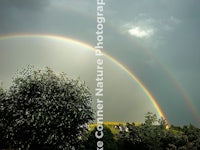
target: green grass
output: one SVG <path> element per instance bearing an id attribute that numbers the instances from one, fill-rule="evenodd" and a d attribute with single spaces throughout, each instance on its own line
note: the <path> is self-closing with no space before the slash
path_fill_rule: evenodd
<path id="1" fill-rule="evenodd" d="M 124 122 L 105 122 L 102 124 L 109 128 L 114 135 L 115 135 L 119 133 L 119 130 L 114 128 L 116 125 L 121 125 L 125 126 L 127 124 Z M 90 127 L 90 131 L 94 130 L 94 128 L 98 125 L 96 124 L 90 124 L 89 127 Z M 135 123 L 136 126 L 140 125 L 140 123 Z"/>

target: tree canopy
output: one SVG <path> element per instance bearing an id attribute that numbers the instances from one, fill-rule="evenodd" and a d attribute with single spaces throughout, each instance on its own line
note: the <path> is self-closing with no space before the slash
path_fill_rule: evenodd
<path id="1" fill-rule="evenodd" d="M 85 130 L 87 129 L 86 124 L 93 120 L 93 111 L 91 105 L 92 97 L 87 86 L 78 79 L 71 79 L 64 73 L 57 74 L 49 68 L 41 70 L 30 67 L 25 69 L 15 77 L 12 84 L 9 89 L 5 92 L 0 88 L 0 110 L 1 116 L 0 120 L 1 130 L 4 141 L 4 143 L 6 138 L 6 143 L 13 148 L 34 149 L 37 147 L 51 147 L 51 149 L 72 149 L 77 147 L 81 141 Z"/>
<path id="2" fill-rule="evenodd" d="M 61 149 L 65 150 L 77 149 L 81 150 L 90 149 L 95 149 L 97 142 L 95 135 L 96 128 L 87 130 L 87 125 L 91 123 L 94 118 L 91 104 L 92 98 L 91 94 L 87 86 L 78 79 L 71 79 L 64 73 L 57 74 L 49 68 L 41 70 L 30 67 L 30 68 L 25 69 L 14 78 L 12 84 L 9 89 L 5 90 L 0 84 L 0 149 L 28 149 L 33 150 L 38 149 L 57 150 Z M 145 114 L 145 119 L 144 123 L 137 124 L 133 123 L 116 124 L 112 127 L 104 125 L 103 134 L 104 148 L 110 150 L 130 150 L 134 149 L 155 150 L 160 150 L 164 149 L 169 150 L 196 150 L 200 149 L 200 129 L 195 127 L 192 125 L 180 127 L 172 125 L 168 128 L 165 119 L 158 119 L 155 114 L 149 112 Z"/>

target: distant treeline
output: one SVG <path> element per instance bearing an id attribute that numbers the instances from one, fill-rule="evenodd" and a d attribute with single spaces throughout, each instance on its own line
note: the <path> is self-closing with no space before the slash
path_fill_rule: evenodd
<path id="1" fill-rule="evenodd" d="M 157 119 L 157 115 L 148 112 L 145 116 L 145 122 L 139 125 L 134 123 L 118 124 L 114 123 L 113 125 L 109 124 L 104 124 L 104 139 L 103 137 L 104 145 L 104 149 L 109 150 L 200 150 L 200 129 L 190 124 L 191 125 L 180 127 L 171 125 L 169 128 L 163 119 Z M 81 150 L 90 150 L 95 149 L 97 140 L 95 137 L 95 133 L 96 129 L 94 128 L 86 135 L 86 140 L 82 146 Z"/>
<path id="2" fill-rule="evenodd" d="M 4 89 L 0 85 L 0 150 L 4 149 L 17 150 L 84 150 L 93 150 L 97 149 L 97 139 L 95 136 L 96 129 L 95 125 L 89 125 L 94 119 L 94 114 L 91 103 L 92 101 L 92 96 L 86 84 L 78 79 L 71 79 L 64 73 L 57 74 L 49 68 L 36 70 L 32 67 L 28 67 L 16 76 L 13 80 L 12 84 L 9 89 Z M 122 123 L 104 124 L 103 136 L 104 148 L 106 150 L 200 150 L 200 130 L 192 125 L 182 127 L 174 126 L 168 127 L 165 120 L 157 118 L 156 114 L 148 113 L 145 116 L 145 122 L 140 124 L 130 123 Z"/>

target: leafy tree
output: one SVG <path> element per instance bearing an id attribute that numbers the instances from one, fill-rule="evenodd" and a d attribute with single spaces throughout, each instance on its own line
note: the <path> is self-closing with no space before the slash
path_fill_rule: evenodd
<path id="1" fill-rule="evenodd" d="M 118 144 L 120 148 L 121 149 L 125 149 L 129 150 L 134 149 L 144 149 L 144 146 L 142 142 L 141 131 L 139 127 L 134 125 L 136 124 L 135 123 L 129 124 L 131 123 L 127 123 L 126 126 L 121 125 L 121 129 L 123 129 L 119 132 L 118 139 L 119 137 Z M 127 130 L 128 128 L 128 132 Z"/>
<path id="2" fill-rule="evenodd" d="M 145 114 L 145 123 L 140 126 L 140 136 L 145 147 L 145 149 L 154 150 L 158 150 L 162 149 L 161 144 L 161 140 L 165 133 L 165 128 L 163 128 L 163 124 L 160 124 L 156 114 L 155 114 L 148 112 L 149 113 Z M 163 123 L 163 121 L 159 121 L 161 122 Z"/>
<path id="3" fill-rule="evenodd" d="M 111 150 L 118 150 L 117 143 L 115 139 L 114 140 L 114 136 L 110 129 L 111 128 L 109 128 L 105 125 L 103 125 L 104 129 L 103 127 L 103 133 L 104 133 L 102 141 L 104 142 L 103 147 L 104 149 Z M 97 149 L 97 144 L 98 140 L 95 135 L 96 130 L 97 132 L 97 127 L 96 127 L 90 132 L 89 133 L 87 139 L 84 144 L 82 149 L 80 150 L 90 150 Z"/>
<path id="4" fill-rule="evenodd" d="M 3 148 L 4 148 L 8 147 L 7 143 L 8 144 L 6 140 L 6 135 L 5 137 L 6 134 L 4 128 L 5 128 L 2 122 L 3 122 L 2 110 L 0 109 L 0 149 Z M 6 95 L 6 92 L 3 90 L 2 85 L 1 83 L 0 88 L 0 107 L 1 109 L 2 103 L 5 99 Z"/>
<path id="5" fill-rule="evenodd" d="M 154 125 L 157 121 L 158 119 L 157 120 L 157 115 L 152 113 L 153 112 L 147 112 L 145 115 L 145 123 L 143 124 L 150 126 Z"/>
<path id="6" fill-rule="evenodd" d="M 200 129 L 197 128 L 191 124 L 188 126 L 184 126 L 183 129 L 184 134 L 188 136 L 188 140 L 191 142 L 197 140 L 199 137 L 200 139 Z"/>
<path id="7" fill-rule="evenodd" d="M 65 73 L 56 74 L 49 68 L 42 70 L 35 70 L 31 67 L 24 70 L 13 80 L 13 84 L 8 91 L 7 97 L 1 100 L 1 120 L 6 132 L 6 136 L 9 141 L 12 148 L 31 149 L 39 148 L 40 149 L 73 149 L 79 146 L 86 128 L 85 124 L 89 123 L 93 118 L 93 112 L 91 105 L 92 97 L 86 85 L 77 80 L 68 78 Z"/>
<path id="8" fill-rule="evenodd" d="M 197 128 L 191 124 L 188 126 L 184 126 L 182 130 L 183 130 L 184 134 L 188 137 L 188 141 L 190 142 L 194 149 L 200 149 L 200 129 L 198 128 Z"/>
<path id="9" fill-rule="evenodd" d="M 138 149 L 157 150 L 161 150 L 162 148 L 162 140 L 165 136 L 166 134 L 166 125 L 165 120 L 162 119 L 158 120 L 156 115 L 152 113 L 148 112 L 149 113 L 145 114 L 145 122 L 142 124 L 138 126 L 135 126 L 135 124 L 128 124 L 128 122 L 126 126 L 128 129 L 128 131 L 122 130 L 124 131 L 120 132 L 119 137 L 120 144 L 123 148 L 130 149 Z"/>
<path id="10" fill-rule="evenodd" d="M 104 149 L 115 150 L 117 150 L 117 146 L 116 141 L 114 138 L 114 134 L 110 131 L 112 130 L 106 126 L 105 125 L 103 130 L 104 136 L 103 137 L 104 145 Z"/>

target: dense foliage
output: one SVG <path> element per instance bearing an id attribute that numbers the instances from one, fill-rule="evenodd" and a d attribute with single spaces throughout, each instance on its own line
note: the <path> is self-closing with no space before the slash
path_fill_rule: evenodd
<path id="1" fill-rule="evenodd" d="M 108 127 L 104 125 L 103 133 L 104 133 L 103 139 L 104 143 L 103 146 L 105 150 L 116 150 L 117 148 L 117 143 L 115 138 L 114 140 L 114 136 L 110 129 L 109 127 L 108 129 Z M 98 139 L 95 137 L 95 133 L 97 130 L 96 126 L 88 135 L 88 137 L 86 137 L 87 139 L 83 145 L 83 147 L 79 149 L 84 150 L 93 150 L 97 149 L 97 143 Z"/>
<path id="2" fill-rule="evenodd" d="M 104 149 L 112 150 L 199 150 L 200 148 L 200 129 L 195 127 L 192 125 L 181 127 L 172 125 L 170 128 L 165 128 L 168 126 L 167 125 L 163 119 L 158 119 L 156 115 L 151 113 L 147 113 L 145 116 L 145 122 L 139 125 L 137 125 L 134 123 L 127 123 L 126 125 L 120 124 L 116 125 L 116 124 L 111 127 L 110 129 L 114 128 L 119 131 L 118 132 L 112 133 L 105 128 L 105 133 L 107 132 L 106 137 L 105 135 L 104 141 L 106 148 Z M 89 136 L 88 139 L 85 143 L 85 147 L 94 148 L 96 147 L 96 140 L 94 136 L 95 129 L 88 133 Z M 109 149 L 109 147 L 113 148 Z"/>
<path id="3" fill-rule="evenodd" d="M 9 89 L 5 91 L 0 85 L 0 149 L 6 148 L 15 149 L 28 149 L 33 150 L 37 149 L 50 150 L 63 149 L 72 150 L 70 149 L 88 150 L 97 149 L 97 140 L 95 136 L 96 129 L 94 124 L 88 131 L 87 124 L 93 120 L 93 112 L 91 106 L 91 95 L 86 85 L 77 80 L 68 78 L 66 74 L 63 73 L 59 74 L 54 73 L 51 69 L 47 68 L 44 70 L 32 70 L 32 68 L 28 68 L 19 74 L 13 81 L 13 83 Z M 104 149 L 111 150 L 177 150 L 200 150 L 200 129 L 195 127 L 192 125 L 180 127 L 171 125 L 170 128 L 166 128 L 167 126 L 166 122 L 162 118 L 158 119 L 156 115 L 148 112 L 145 116 L 145 120 L 143 124 L 127 123 L 114 123 L 113 126 L 104 124 L 104 135 L 103 139 L 104 143 Z"/>
<path id="4" fill-rule="evenodd" d="M 151 113 L 147 113 L 145 117 L 145 123 L 142 124 L 138 126 L 135 126 L 133 122 L 133 124 L 127 124 L 124 128 L 128 128 L 128 132 L 124 130 L 120 131 L 119 135 L 119 140 L 121 148 L 122 149 L 135 149 L 156 150 L 166 150 L 164 149 L 171 150 L 196 150 L 200 149 L 200 129 L 195 127 L 192 125 L 182 127 L 178 127 L 172 126 L 168 129 L 166 129 L 166 125 L 164 120 L 162 119 L 158 120 L 156 116 L 157 115 L 155 115 Z"/>
<path id="5" fill-rule="evenodd" d="M 93 112 L 91 106 L 91 102 L 92 100 L 91 95 L 86 85 L 77 80 L 68 78 L 66 74 L 63 73 L 59 74 L 54 73 L 51 69 L 47 68 L 43 70 L 35 70 L 31 67 L 21 72 L 13 81 L 13 83 L 10 88 L 6 92 L 2 89 L 0 89 L 0 122 L 1 146 L 8 146 L 15 149 L 21 148 L 22 149 L 68 149 L 73 149 L 79 146 L 83 135 L 86 130 L 86 124 L 93 120 Z"/>

